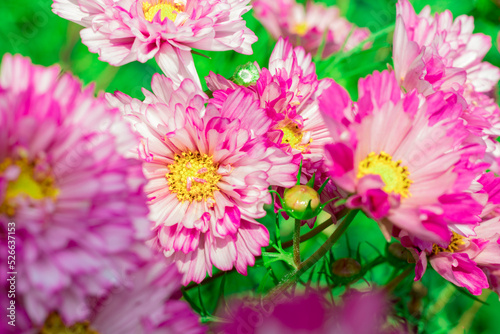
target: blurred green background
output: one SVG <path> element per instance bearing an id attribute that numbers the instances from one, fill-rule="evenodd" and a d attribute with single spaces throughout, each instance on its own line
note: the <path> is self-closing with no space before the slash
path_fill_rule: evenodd
<path id="1" fill-rule="evenodd" d="M 137 98 L 142 98 L 141 88 L 149 89 L 152 76 L 159 70 L 154 60 L 144 64 L 136 62 L 118 68 L 99 61 L 97 55 L 90 53 L 79 37 L 80 27 L 61 18 L 51 12 L 51 0 L 21 0 L 13 1 L 1 0 L 0 5 L 0 54 L 17 53 L 30 57 L 34 63 L 46 66 L 59 63 L 65 71 L 70 71 L 86 84 L 96 82 L 97 90 L 111 92 L 118 90 Z M 410 293 L 413 281 L 409 276 L 394 290 L 397 314 L 407 318 L 414 329 L 420 333 L 500 333 L 500 326 L 496 317 L 500 314 L 500 303 L 496 294 L 484 294 L 476 301 L 460 291 L 429 269 L 422 281 L 428 291 L 417 306 L 418 312 L 411 314 L 408 304 L 415 299 Z M 268 265 L 259 260 L 254 268 L 249 268 L 249 274 L 245 277 L 232 272 L 211 281 L 199 288 L 195 287 L 185 292 L 185 298 L 189 299 L 193 306 L 210 319 L 216 307 L 224 306 L 224 298 L 243 293 L 265 292 L 274 286 L 273 280 L 278 279 L 289 269 L 283 261 Z M 391 62 L 391 34 L 378 37 L 371 49 L 360 52 L 344 59 L 328 70 L 318 73 L 319 77 L 332 77 L 347 88 L 352 96 L 356 98 L 357 80 L 375 70 L 384 70 Z M 496 39 L 500 26 L 500 5 L 490 0 L 473 0 L 465 1 L 453 0 L 433 1 L 413 0 L 413 4 L 418 12 L 428 3 L 434 11 L 450 10 L 455 16 L 466 14 L 475 16 L 476 31 L 492 36 L 494 46 L 484 59 L 500 67 L 500 55 L 497 49 Z M 201 52 L 211 58 L 195 56 L 196 65 L 201 78 L 211 71 L 230 77 L 237 65 L 256 60 L 260 66 L 266 67 L 275 42 L 250 12 L 244 16 L 248 25 L 259 37 L 259 41 L 253 45 L 254 55 L 246 56 L 231 52 Z M 359 251 L 362 265 L 371 261 L 384 251 L 386 243 L 375 223 L 362 215 L 349 229 L 347 233 L 333 248 L 333 256 L 337 258 L 354 255 Z M 374 33 L 395 23 L 395 0 L 339 0 L 335 1 L 321 1 L 329 5 L 336 4 L 347 18 L 359 26 L 368 28 Z M 397 270 L 383 263 L 365 275 L 368 281 L 381 285 L 386 284 Z M 325 241 L 327 235 L 321 235 L 303 244 L 302 250 L 305 256 L 310 254 Z M 291 222 L 281 222 L 281 233 L 284 239 L 291 239 Z M 321 260 L 310 277 L 320 277 Z M 264 221 L 274 235 L 272 223 Z M 317 65 L 321 68 L 328 68 L 327 62 Z M 367 283 L 360 282 L 355 286 L 366 287 Z M 342 292 L 341 288 L 333 291 L 338 295 Z M 308 273 L 302 277 L 307 280 Z"/>

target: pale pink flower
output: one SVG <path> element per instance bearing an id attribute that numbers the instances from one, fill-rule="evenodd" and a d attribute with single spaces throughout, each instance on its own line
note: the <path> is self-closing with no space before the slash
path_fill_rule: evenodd
<path id="1" fill-rule="evenodd" d="M 199 82 L 191 53 L 192 48 L 214 51 L 234 50 L 244 54 L 252 54 L 251 44 L 257 41 L 257 37 L 247 28 L 241 16 L 250 9 L 249 0 L 92 0 L 86 1 L 54 0 L 53 10 L 57 15 L 86 27 L 81 32 L 82 42 L 89 47 L 90 51 L 99 54 L 101 60 L 117 66 L 136 61 L 145 62 L 155 56 L 160 67 L 168 77 L 187 77 Z"/>
<path id="2" fill-rule="evenodd" d="M 333 137 L 333 142 L 325 146 L 327 165 L 332 180 L 340 187 L 352 195 L 346 204 L 351 207 L 360 207 L 378 221 L 387 237 L 393 232 L 394 226 L 422 239 L 437 242 L 450 240 L 451 234 L 447 227 L 450 221 L 473 225 L 480 221 L 481 206 L 466 192 L 472 181 L 486 166 L 474 162 L 484 154 L 483 145 L 466 141 L 469 134 L 459 118 L 429 121 L 438 109 L 443 114 L 453 114 L 456 105 L 435 95 L 432 99 L 423 100 L 414 92 L 403 97 L 393 72 L 376 72 L 359 82 L 359 101 L 355 103 L 351 101 L 346 91 L 337 84 L 332 84 L 319 99 L 321 111 Z"/>
<path id="3" fill-rule="evenodd" d="M 265 227 L 255 220 L 266 215 L 263 205 L 272 203 L 268 189 L 269 185 L 293 186 L 298 167 L 291 163 L 292 158 L 263 137 L 248 130 L 248 124 L 237 118 L 237 114 L 257 114 L 262 113 L 250 92 L 220 107 L 210 105 L 205 109 L 201 100 L 202 92 L 195 93 L 196 85 L 190 80 L 186 80 L 176 89 L 172 81 L 156 74 L 151 85 L 157 100 L 148 97 L 149 103 L 143 103 L 120 94 L 117 99 L 109 97 L 113 104 L 124 103 L 122 109 L 128 114 L 143 141 L 138 149 L 139 155 L 144 161 L 144 171 L 149 181 L 146 191 L 150 200 L 151 219 L 156 223 L 154 245 L 176 264 L 184 275 L 183 284 L 202 281 L 207 274 L 212 275 L 212 265 L 221 270 L 229 270 L 235 267 L 241 274 L 246 274 L 247 266 L 254 264 L 254 258 L 261 253 L 261 247 L 269 245 L 269 234 Z M 191 96 L 184 103 L 173 96 Z"/>
<path id="4" fill-rule="evenodd" d="M 52 311 L 57 311 L 66 322 L 82 320 L 90 313 L 84 302 L 89 297 L 102 295 L 121 281 L 128 271 L 133 270 L 141 263 L 148 250 L 144 242 L 150 238 L 152 225 L 147 219 L 148 210 L 143 189 L 146 182 L 141 169 L 140 161 L 126 157 L 127 152 L 135 145 L 136 139 L 127 123 L 122 120 L 119 110 L 109 108 L 104 98 L 94 98 L 93 86 L 82 90 L 82 84 L 69 74 L 62 74 L 58 65 L 47 68 L 32 65 L 29 59 L 18 56 L 5 55 L 3 60 L 0 81 L 0 227 L 0 235 L 7 241 L 8 231 L 15 231 L 15 268 L 7 268 L 7 242 L 2 243 L 0 259 L 2 264 L 2 287 L 8 284 L 5 278 L 6 272 L 17 271 L 16 303 L 24 305 L 27 315 L 34 324 L 41 324 Z"/>
<path id="5" fill-rule="evenodd" d="M 340 12 L 338 8 L 334 6 L 327 7 L 319 3 L 307 2 L 306 6 L 295 2 L 295 0 L 258 0 L 253 3 L 255 15 L 275 39 L 282 37 L 288 37 L 295 46 L 302 46 L 309 53 L 316 54 L 325 35 L 326 39 L 322 57 L 325 58 L 341 50 L 343 45 L 343 51 L 348 51 L 356 47 L 359 43 L 368 38 L 370 33 L 368 29 L 364 28 L 357 28 L 346 19 L 340 16 Z"/>

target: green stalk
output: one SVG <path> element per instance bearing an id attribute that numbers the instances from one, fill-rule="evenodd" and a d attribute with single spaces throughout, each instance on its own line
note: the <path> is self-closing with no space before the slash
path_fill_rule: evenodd
<path id="1" fill-rule="evenodd" d="M 360 209 L 355 209 L 350 212 L 344 220 L 340 223 L 332 234 L 320 248 L 305 261 L 300 264 L 297 269 L 287 274 L 277 286 L 270 291 L 266 298 L 272 300 L 277 299 L 281 295 L 299 279 L 299 277 L 317 263 L 331 248 L 340 238 L 352 222 Z"/>

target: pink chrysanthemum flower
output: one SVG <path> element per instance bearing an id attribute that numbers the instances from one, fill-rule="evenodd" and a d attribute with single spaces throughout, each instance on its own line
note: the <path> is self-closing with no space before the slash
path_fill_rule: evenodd
<path id="1" fill-rule="evenodd" d="M 254 113 L 247 115 L 239 114 L 239 118 L 244 119 L 244 124 L 248 124 L 250 130 L 266 136 L 280 148 L 294 157 L 294 162 L 298 165 L 302 159 L 302 172 L 301 183 L 305 184 L 316 172 L 317 181 L 315 185 L 318 189 L 327 178 L 323 167 L 324 153 L 323 147 L 326 143 L 331 142 L 331 136 L 322 119 L 318 105 L 318 96 L 332 83 L 331 79 L 318 80 L 315 71 L 315 67 L 311 60 L 311 55 L 306 53 L 302 47 L 293 47 L 288 40 L 280 38 L 273 51 L 269 61 L 269 69 L 261 69 L 256 65 L 254 69 L 259 74 L 259 78 L 253 83 L 245 87 L 247 91 L 253 92 L 255 98 L 267 113 L 258 115 Z M 212 105 L 219 106 L 233 103 L 235 107 L 239 102 L 236 94 L 230 94 L 237 90 L 244 91 L 245 89 L 219 75 L 212 73 L 207 78 L 207 85 L 213 92 Z M 324 202 L 326 194 L 334 197 L 340 197 L 334 184 L 328 183 L 326 190 L 322 195 Z M 325 208 L 328 213 L 333 214 L 340 209 L 331 204 Z M 307 221 L 312 228 L 315 218 Z M 230 95 L 232 102 L 226 101 Z M 230 107 L 223 110 L 231 110 Z"/>
<path id="2" fill-rule="evenodd" d="M 254 256 L 261 254 L 261 247 L 269 245 L 269 234 L 265 227 L 254 220 L 265 216 L 263 205 L 272 203 L 267 187 L 274 185 L 288 187 L 294 184 L 297 168 L 291 157 L 261 136 L 257 136 L 249 130 L 246 124 L 237 118 L 238 114 L 262 113 L 250 92 L 243 95 L 237 105 L 224 105 L 221 110 L 216 107 L 198 105 L 194 108 L 194 102 L 203 92 L 194 93 L 196 87 L 191 80 L 185 80 L 179 88 L 174 87 L 172 81 L 156 74 L 151 85 L 157 101 L 146 105 L 143 113 L 137 105 L 141 102 L 122 95 L 117 96 L 143 139 L 138 152 L 144 162 L 144 170 L 149 183 L 146 189 L 150 200 L 151 218 L 156 222 L 154 243 L 172 261 L 176 263 L 184 275 L 183 284 L 202 281 L 207 273 L 211 275 L 213 265 L 222 270 L 229 270 L 234 267 L 241 273 L 246 274 L 247 266 L 254 264 Z M 183 102 L 173 103 L 174 96 L 195 96 Z M 117 100 L 110 97 L 111 102 L 118 104 Z M 232 113 L 234 117 L 220 117 Z"/>
<path id="3" fill-rule="evenodd" d="M 257 41 L 257 37 L 247 28 L 241 16 L 250 9 L 249 0 L 96 0 L 82 1 L 54 0 L 53 10 L 57 15 L 86 27 L 81 32 L 82 42 L 88 46 L 90 51 L 100 55 L 100 59 L 116 66 L 137 60 L 143 62 L 155 57 L 162 70 L 168 77 L 176 77 L 179 73 L 183 76 L 199 80 L 195 70 L 191 53 L 192 48 L 214 51 L 234 50 L 244 54 L 252 54 L 251 44 Z"/>
<path id="4" fill-rule="evenodd" d="M 473 17 L 462 15 L 453 20 L 452 13 L 448 11 L 430 16 L 430 6 L 425 7 L 418 16 L 408 0 L 400 0 L 397 4 L 397 18 L 394 39 L 394 66 L 397 78 L 402 86 L 408 91 L 415 89 L 427 96 L 438 91 L 450 92 L 463 98 L 465 107 L 462 116 L 467 122 L 468 129 L 475 135 L 482 136 L 486 142 L 488 147 L 485 160 L 492 164 L 493 170 L 498 170 L 498 160 L 500 156 L 500 145 L 496 140 L 500 132 L 500 110 L 495 102 L 491 97 L 500 78 L 500 69 L 487 62 L 482 61 L 491 46 L 491 38 L 483 34 L 473 34 L 474 24 Z"/>
<path id="5" fill-rule="evenodd" d="M 29 59 L 7 55 L 3 59 L 0 81 L 0 123 L 2 130 L 0 138 L 0 233 L 6 241 L 8 232 L 14 230 L 16 267 L 7 269 L 7 242 L 2 243 L 1 259 L 5 273 L 15 271 L 18 277 L 16 292 L 17 303 L 22 303 L 34 324 L 42 324 L 50 312 L 57 311 L 65 321 L 72 322 L 83 319 L 90 311 L 83 306 L 87 297 L 101 295 L 120 281 L 128 271 L 140 264 L 146 247 L 144 242 L 151 237 L 146 198 L 143 189 L 145 181 L 139 160 L 124 157 L 137 140 L 128 124 L 122 120 L 119 110 L 109 108 L 103 98 L 93 98 L 93 87 L 83 90 L 80 82 L 68 74 L 60 75 L 60 68 L 56 66 L 47 68 L 32 65 Z M 8 282 L 3 278 L 2 286 Z"/>
<path id="6" fill-rule="evenodd" d="M 481 214 L 483 221 L 472 230 L 469 226 L 460 224 L 449 225 L 453 235 L 451 241 L 443 243 L 434 244 L 422 241 L 411 237 L 402 232 L 400 236 L 401 243 L 411 251 L 417 263 L 415 270 L 416 274 L 415 280 L 418 280 L 424 275 L 428 261 L 434 269 L 447 280 L 458 286 L 467 288 L 473 295 L 480 295 L 483 289 L 489 287 L 491 282 L 492 289 L 498 292 L 498 272 L 500 268 L 500 216 L 491 217 L 492 210 L 500 204 L 498 193 L 500 186 L 500 178 L 495 177 L 491 172 L 481 176 L 476 185 L 482 188 L 474 193 L 475 198 L 484 203 L 484 208 Z M 474 184 L 471 188 L 478 187 Z"/>
<path id="7" fill-rule="evenodd" d="M 178 300 L 175 297 L 181 286 L 181 276 L 174 265 L 167 265 L 161 255 L 151 260 L 124 280 L 120 285 L 113 289 L 105 296 L 87 301 L 91 310 L 86 320 L 75 323 L 65 323 L 56 312 L 51 313 L 40 327 L 26 322 L 17 324 L 18 331 L 16 333 L 30 333 L 57 334 L 64 333 L 105 334 L 129 333 L 140 334 L 157 334 L 161 333 L 174 334 L 180 333 L 191 334 L 205 333 L 207 329 L 200 325 L 199 316 L 194 313 L 186 302 Z"/>
<path id="8" fill-rule="evenodd" d="M 292 43 L 297 46 L 301 44 L 308 53 L 316 54 L 326 33 L 326 39 L 322 57 L 325 58 L 341 50 L 342 46 L 344 51 L 351 50 L 368 37 L 370 33 L 368 29 L 364 28 L 355 28 L 353 24 L 341 16 L 338 8 L 334 6 L 326 7 L 322 4 L 318 3 L 308 2 L 305 7 L 294 0 L 258 0 L 253 3 L 256 16 L 276 40 L 280 37 L 289 37 Z"/>
<path id="9" fill-rule="evenodd" d="M 269 63 L 269 69 L 255 68 L 259 73 L 259 79 L 247 87 L 249 91 L 253 92 L 255 98 L 266 112 L 265 116 L 270 122 L 265 133 L 274 142 L 293 155 L 299 155 L 307 161 L 302 170 L 312 175 L 321 165 L 324 154 L 323 145 L 332 140 L 328 130 L 323 122 L 319 111 L 317 99 L 321 92 L 331 84 L 331 79 L 318 80 L 315 71 L 315 67 L 311 60 L 311 55 L 306 53 L 302 47 L 294 47 L 286 40 L 280 38 L 273 51 Z M 211 72 L 207 79 L 208 88 L 214 92 L 213 104 L 222 106 L 230 92 L 239 88 L 237 84 Z M 251 114 L 249 118 L 256 117 Z"/>
<path id="10" fill-rule="evenodd" d="M 428 118 L 438 111 L 448 114 L 445 110 L 453 111 L 456 106 L 436 97 L 423 102 L 415 92 L 402 97 L 399 86 L 392 72 L 385 71 L 381 73 L 376 72 L 359 82 L 360 97 L 358 103 L 353 103 L 344 89 L 336 84 L 332 84 L 319 99 L 321 111 L 334 139 L 325 147 L 327 163 L 333 181 L 352 195 L 347 204 L 352 207 L 361 207 L 380 223 L 387 237 L 391 234 L 392 224 L 419 238 L 436 242 L 450 240 L 451 234 L 448 229 L 448 221 L 452 219 L 467 224 L 474 224 L 480 221 L 481 205 L 471 198 L 465 191 L 484 165 L 476 165 L 474 160 L 481 157 L 485 149 L 482 145 L 465 141 L 469 134 L 460 120 L 451 118 L 432 122 Z"/>

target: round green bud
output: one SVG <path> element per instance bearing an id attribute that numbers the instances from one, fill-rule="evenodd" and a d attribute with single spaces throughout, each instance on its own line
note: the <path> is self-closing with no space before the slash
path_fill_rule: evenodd
<path id="1" fill-rule="evenodd" d="M 284 209 L 293 217 L 299 219 L 309 219 L 317 215 L 317 210 L 320 204 L 320 198 L 318 193 L 312 188 L 306 185 L 297 185 L 285 190 L 283 198 L 284 204 Z"/>
<path id="2" fill-rule="evenodd" d="M 232 81 L 238 85 L 243 86 L 248 86 L 252 85 L 256 83 L 260 76 L 257 66 L 253 63 L 250 62 L 246 64 L 237 67 L 233 76 Z"/>

